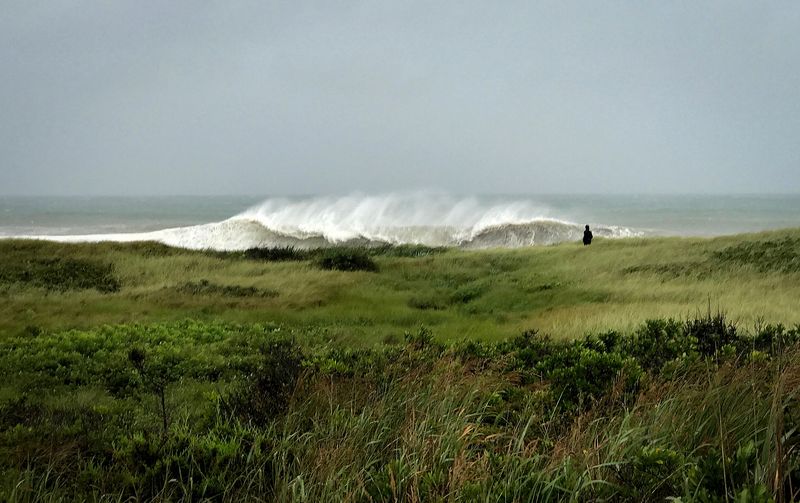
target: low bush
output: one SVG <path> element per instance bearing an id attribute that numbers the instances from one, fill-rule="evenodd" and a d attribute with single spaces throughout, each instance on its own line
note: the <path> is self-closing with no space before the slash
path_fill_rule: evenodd
<path id="1" fill-rule="evenodd" d="M 721 315 L 685 321 L 651 320 L 631 333 L 611 331 L 567 342 L 532 331 L 499 343 L 465 341 L 445 346 L 425 327 L 406 333 L 404 345 L 346 349 L 330 339 L 301 346 L 274 325 L 240 325 L 192 321 L 155 325 L 127 325 L 13 336 L 0 340 L 0 365 L 8 382 L 0 395 L 0 500 L 117 499 L 174 500 L 368 501 L 373 500 L 470 501 L 793 501 L 800 497 L 800 361 L 797 357 L 800 329 L 765 324 L 751 334 L 738 330 Z M 666 371 L 678 363 L 690 371 Z M 732 347 L 738 358 L 722 358 Z"/>
<path id="2" fill-rule="evenodd" d="M 481 283 L 470 283 L 456 289 L 450 296 L 450 302 L 454 304 L 466 304 L 478 298 L 488 290 L 488 285 Z"/>
<path id="3" fill-rule="evenodd" d="M 422 294 L 423 295 L 415 295 L 408 299 L 408 306 L 420 310 L 441 310 L 446 309 L 447 305 L 435 294 L 430 294 L 426 295 Z"/>
<path id="4" fill-rule="evenodd" d="M 793 346 L 800 342 L 800 326 L 793 329 L 788 329 L 780 324 L 776 325 L 768 324 L 757 329 L 752 341 L 752 346 L 746 338 L 739 346 L 742 353 L 750 350 L 762 352 L 773 355 L 781 354 L 785 349 Z"/>
<path id="5" fill-rule="evenodd" d="M 697 350 L 704 356 L 711 356 L 722 350 L 725 346 L 735 345 L 740 339 L 735 325 L 727 319 L 723 313 L 718 313 L 712 316 L 710 312 L 704 316 L 699 316 L 686 322 L 684 330 L 684 336 L 688 338 L 693 342 L 696 341 Z"/>
<path id="6" fill-rule="evenodd" d="M 404 337 L 406 344 L 415 349 L 420 350 L 432 347 L 441 348 L 441 346 L 435 342 L 433 335 L 431 330 L 424 326 L 420 326 L 416 332 L 405 332 Z"/>
<path id="7" fill-rule="evenodd" d="M 306 250 L 300 250 L 293 247 L 268 247 L 264 248 L 251 248 L 244 251 L 243 254 L 246 259 L 265 261 L 301 261 L 309 259 L 311 253 Z"/>
<path id="8" fill-rule="evenodd" d="M 686 334 L 684 325 L 675 320 L 647 320 L 632 336 L 625 339 L 625 352 L 636 358 L 645 369 L 652 371 L 659 371 L 666 362 L 688 353 L 695 351 L 697 342 L 693 336 Z"/>
<path id="9" fill-rule="evenodd" d="M 348 249 L 341 249 L 334 248 L 325 250 L 318 262 L 319 267 L 326 270 L 351 271 L 357 271 L 378 272 L 378 266 L 370 256 L 364 250 Z"/>
<path id="10" fill-rule="evenodd" d="M 285 413 L 303 369 L 304 354 L 296 343 L 288 340 L 279 339 L 266 342 L 260 349 L 260 362 L 245 378 L 244 382 L 224 401 L 228 412 L 234 416 L 251 423 L 263 426 L 267 422 Z"/>
<path id="11" fill-rule="evenodd" d="M 115 277 L 113 264 L 90 259 L 74 258 L 49 258 L 43 259 L 12 261 L 4 261 L 0 267 L 0 283 L 19 283 L 24 285 L 58 291 L 89 289 L 94 289 L 106 293 L 117 292 L 120 288 L 120 281 Z"/>
<path id="12" fill-rule="evenodd" d="M 560 402 L 565 410 L 576 410 L 588 408 L 595 401 L 605 396 L 619 380 L 624 394 L 629 395 L 636 390 L 642 371 L 635 359 L 616 352 L 606 352 L 590 349 L 580 344 L 574 344 L 557 348 L 538 363 L 535 368 L 545 380 L 549 381 L 552 395 Z"/>

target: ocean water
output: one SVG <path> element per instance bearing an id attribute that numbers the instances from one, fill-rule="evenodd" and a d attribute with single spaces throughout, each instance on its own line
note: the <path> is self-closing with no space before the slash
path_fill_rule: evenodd
<path id="1" fill-rule="evenodd" d="M 800 226 L 800 195 L 741 195 L 719 196 L 678 195 L 588 195 L 462 196 L 432 192 L 416 192 L 398 194 L 290 197 L 231 196 L 127 197 L 0 197 L 0 237 L 30 237 L 63 241 L 121 241 L 154 240 L 185 248 L 242 249 L 257 246 L 282 246 L 313 247 L 343 244 L 411 243 L 469 247 L 513 247 L 549 244 L 580 239 L 585 224 L 590 225 L 596 237 L 620 238 L 636 236 L 712 236 Z"/>

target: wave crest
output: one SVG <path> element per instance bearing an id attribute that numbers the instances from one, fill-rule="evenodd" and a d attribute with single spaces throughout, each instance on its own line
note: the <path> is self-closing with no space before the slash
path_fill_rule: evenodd
<path id="1" fill-rule="evenodd" d="M 516 247 L 552 244 L 567 241 L 580 241 L 584 225 L 551 217 L 547 207 L 527 201 L 507 201 L 489 202 L 473 197 L 460 198 L 436 193 L 415 193 L 377 196 L 358 195 L 296 199 L 269 199 L 235 216 L 220 222 L 134 234 L 115 234 L 80 236 L 39 236 L 60 241 L 128 241 L 155 240 L 169 245 L 192 249 L 239 250 L 256 247 L 283 247 L 312 248 L 343 245 L 421 244 L 431 246 L 453 246 L 469 248 Z M 642 235 L 628 228 L 594 224 L 593 231 L 596 236 L 615 238 Z"/>

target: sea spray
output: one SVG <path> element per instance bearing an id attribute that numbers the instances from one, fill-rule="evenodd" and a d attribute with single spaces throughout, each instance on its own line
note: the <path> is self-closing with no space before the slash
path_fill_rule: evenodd
<path id="1" fill-rule="evenodd" d="M 388 243 L 408 243 L 438 245 L 455 245 L 468 241 L 484 229 L 509 224 L 519 224 L 547 219 L 548 208 L 523 201 L 488 204 L 475 197 L 460 198 L 448 195 L 429 192 L 419 192 L 404 194 L 389 194 L 377 196 L 352 195 L 339 197 L 323 197 L 299 200 L 269 199 L 233 218 L 254 221 L 275 232 L 302 239 L 312 236 L 319 236 L 332 243 L 342 243 L 357 239 Z"/>
<path id="2" fill-rule="evenodd" d="M 239 250 L 256 247 L 281 247 L 314 248 L 339 245 L 372 246 L 391 244 L 419 244 L 431 246 L 453 246 L 470 248 L 514 247 L 551 244 L 579 240 L 584 222 L 578 223 L 553 217 L 553 211 L 546 205 L 522 199 L 462 197 L 432 192 L 416 192 L 402 194 L 329 196 L 298 198 L 270 198 L 224 221 L 138 233 L 100 234 L 77 236 L 27 236 L 60 241 L 131 241 L 154 240 L 173 246 L 194 249 Z M 592 224 L 596 235 L 610 238 L 634 236 L 642 234 L 626 227 Z"/>

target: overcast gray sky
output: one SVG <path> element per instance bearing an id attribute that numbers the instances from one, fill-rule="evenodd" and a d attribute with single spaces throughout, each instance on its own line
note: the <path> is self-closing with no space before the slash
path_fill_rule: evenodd
<path id="1" fill-rule="evenodd" d="M 0 0 L 0 194 L 296 194 L 370 192 L 433 188 L 459 193 L 800 192 L 800 2 L 654 2 L 368 1 L 358 2 L 182 1 Z"/>

